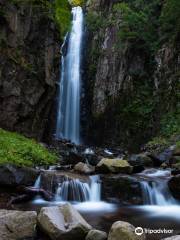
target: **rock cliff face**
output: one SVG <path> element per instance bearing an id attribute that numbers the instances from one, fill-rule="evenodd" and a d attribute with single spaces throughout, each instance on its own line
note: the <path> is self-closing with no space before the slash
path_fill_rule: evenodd
<path id="1" fill-rule="evenodd" d="M 50 19 L 51 11 L 40 3 L 35 5 L 30 1 L 24 1 L 24 2 L 0 0 L 0 22 L 1 26 L 0 37 L 0 118 L 0 127 L 10 130 L 21 132 L 28 136 L 42 139 L 45 128 L 48 124 L 50 113 L 52 109 L 56 88 L 56 82 L 59 75 L 58 73 L 59 67 L 59 34 L 56 29 L 54 22 Z"/>
<path id="2" fill-rule="evenodd" d="M 87 59 L 85 68 L 87 104 L 87 124 L 86 135 L 90 137 L 89 140 L 96 144 L 125 145 L 132 149 L 137 149 L 141 144 L 157 134 L 160 130 L 160 123 L 165 114 L 169 111 L 174 111 L 177 106 L 177 84 L 179 77 L 178 69 L 180 66 L 180 55 L 179 46 L 171 43 L 164 44 L 152 55 L 146 48 L 142 48 L 143 43 L 139 41 L 132 43 L 132 41 L 121 41 L 119 34 L 120 27 L 123 22 L 121 15 L 117 15 L 113 9 L 116 4 L 123 1 L 114 0 L 100 1 L 90 0 L 87 4 L 86 23 L 87 30 L 86 45 L 87 49 L 86 56 Z"/>

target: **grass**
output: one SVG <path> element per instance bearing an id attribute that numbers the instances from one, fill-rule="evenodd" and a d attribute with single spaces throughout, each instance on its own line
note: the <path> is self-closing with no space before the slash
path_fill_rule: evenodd
<path id="1" fill-rule="evenodd" d="M 57 161 L 58 157 L 55 154 L 50 152 L 43 146 L 32 139 L 29 139 L 17 133 L 13 132 L 6 131 L 2 129 L 0 129 L 0 164 L 8 164 L 6 163 L 14 164 L 20 166 L 25 166 L 46 165 L 53 164 Z"/>

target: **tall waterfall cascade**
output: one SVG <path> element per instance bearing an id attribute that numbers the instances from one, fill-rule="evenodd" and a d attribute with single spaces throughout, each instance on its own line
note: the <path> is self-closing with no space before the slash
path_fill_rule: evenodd
<path id="1" fill-rule="evenodd" d="M 80 142 L 80 105 L 81 83 L 81 72 L 80 74 L 81 66 L 81 56 L 83 28 L 83 12 L 81 7 L 74 7 L 72 10 L 73 19 L 72 22 L 72 28 L 69 36 L 65 36 L 65 40 L 61 50 L 62 52 L 61 67 L 60 85 L 58 101 L 57 125 L 56 128 L 56 139 L 65 139 L 69 140 L 74 143 L 79 144 Z M 67 50 L 63 51 L 66 44 L 67 40 Z"/>

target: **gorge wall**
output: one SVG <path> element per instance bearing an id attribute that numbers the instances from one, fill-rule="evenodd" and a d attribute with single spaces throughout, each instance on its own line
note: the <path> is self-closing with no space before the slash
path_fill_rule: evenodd
<path id="1" fill-rule="evenodd" d="M 143 143 L 155 136 L 162 134 L 167 136 L 178 132 L 179 117 L 178 110 L 178 91 L 180 72 L 179 73 L 180 61 L 180 45 L 179 47 L 180 34 L 179 27 L 173 26 L 169 29 L 169 36 L 165 36 L 167 31 L 166 27 L 167 23 L 163 21 L 163 15 L 167 6 L 160 1 L 146 1 L 94 0 L 87 1 L 86 12 L 86 59 L 84 71 L 85 77 L 86 98 L 87 110 L 86 135 L 92 143 L 96 144 L 129 146 L 127 147 L 131 149 L 137 149 Z M 179 25 L 179 20 L 177 17 L 176 21 Z"/>
<path id="2" fill-rule="evenodd" d="M 20 132 L 30 137 L 34 137 L 40 140 L 48 129 L 48 123 L 50 119 L 52 108 L 54 103 L 56 88 L 56 83 L 59 77 L 59 51 L 60 37 L 53 20 L 52 21 L 51 11 L 43 1 L 18 1 L 14 0 L 8 1 L 4 0 L 0 0 L 0 22 L 1 26 L 0 37 L 0 118 L 0 127 L 10 130 Z"/>

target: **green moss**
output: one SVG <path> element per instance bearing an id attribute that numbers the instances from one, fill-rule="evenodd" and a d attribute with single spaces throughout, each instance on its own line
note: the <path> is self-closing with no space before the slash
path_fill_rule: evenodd
<path id="1" fill-rule="evenodd" d="M 55 20 L 57 24 L 60 31 L 62 38 L 68 32 L 71 25 L 71 8 L 69 3 L 68 0 L 55 0 Z"/>
<path id="2" fill-rule="evenodd" d="M 73 6 L 82 6 L 84 4 L 84 0 L 69 0 L 70 4 Z"/>
<path id="3" fill-rule="evenodd" d="M 21 135 L 14 132 L 11 132 L 0 129 L 0 164 L 9 163 L 11 163 L 17 165 L 26 166 L 45 165 L 52 164 L 56 162 L 58 158 L 57 157 L 54 153 L 50 153 L 47 149 L 40 144 L 38 144 L 35 140 L 29 139 Z"/>

